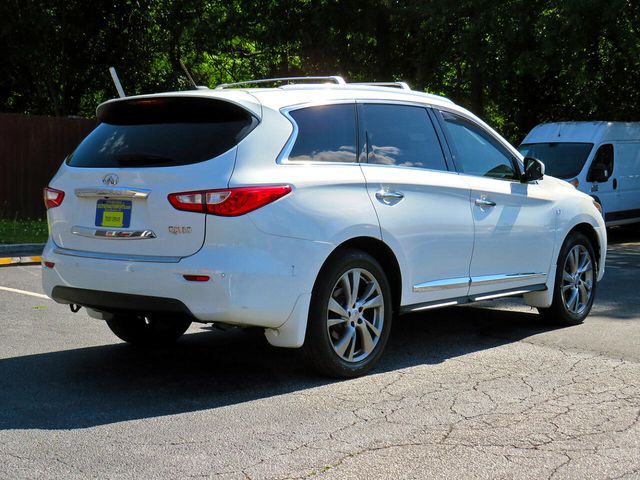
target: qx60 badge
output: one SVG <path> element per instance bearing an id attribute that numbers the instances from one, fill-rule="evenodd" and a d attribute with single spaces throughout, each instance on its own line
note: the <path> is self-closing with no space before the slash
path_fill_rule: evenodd
<path id="1" fill-rule="evenodd" d="M 108 174 L 103 177 L 102 181 L 104 185 L 110 186 L 114 186 L 118 184 L 119 180 L 119 179 L 118 175 L 114 174 Z"/>

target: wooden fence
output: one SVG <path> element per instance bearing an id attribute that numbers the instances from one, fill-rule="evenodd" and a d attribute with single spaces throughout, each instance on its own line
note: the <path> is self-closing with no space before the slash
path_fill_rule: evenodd
<path id="1" fill-rule="evenodd" d="M 44 218 L 45 212 L 42 196 L 42 190 L 53 176 L 65 158 L 96 125 L 94 120 L 75 118 L 35 116 L 12 114 L 0 114 L 0 218 L 11 219 Z"/>

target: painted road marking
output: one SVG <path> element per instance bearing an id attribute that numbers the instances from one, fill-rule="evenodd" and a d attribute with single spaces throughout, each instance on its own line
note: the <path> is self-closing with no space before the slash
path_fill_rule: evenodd
<path id="1" fill-rule="evenodd" d="M 40 263 L 43 257 L 39 256 L 23 256 L 21 257 L 6 257 L 0 258 L 0 265 L 28 264 L 31 263 Z"/>
<path id="2" fill-rule="evenodd" d="M 38 298 L 49 299 L 49 297 L 43 294 L 28 291 L 22 290 L 6 287 L 0 286 L 0 291 L 5 291 L 15 293 L 36 297 Z"/>

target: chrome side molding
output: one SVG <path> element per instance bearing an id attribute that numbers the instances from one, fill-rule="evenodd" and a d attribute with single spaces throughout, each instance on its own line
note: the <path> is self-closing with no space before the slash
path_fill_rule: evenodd
<path id="1" fill-rule="evenodd" d="M 156 234 L 150 230 L 108 230 L 84 227 L 74 226 L 71 231 L 72 234 L 91 238 L 115 239 L 120 240 L 129 240 L 152 239 L 157 238 Z"/>
<path id="2" fill-rule="evenodd" d="M 130 199 L 135 198 L 144 199 L 148 198 L 151 190 L 147 189 L 136 189 L 124 187 L 97 187 L 95 188 L 81 188 L 75 189 L 75 195 L 80 198 L 102 198 L 106 197 L 111 198 L 126 198 Z"/>
<path id="3" fill-rule="evenodd" d="M 468 296 L 468 295 L 433 301 L 421 303 L 402 306 L 399 313 L 409 313 L 452 306 L 470 304 L 478 302 L 512 296 L 518 296 L 533 292 L 547 290 L 546 284 L 542 283 L 527 286 L 501 290 L 485 294 Z"/>
<path id="4" fill-rule="evenodd" d="M 453 278 L 433 281 L 421 283 L 413 286 L 413 291 L 417 293 L 420 292 L 426 292 L 468 287 L 471 281 L 469 277 L 460 277 L 456 278 Z"/>
<path id="5" fill-rule="evenodd" d="M 481 276 L 471 277 L 471 286 L 480 286 L 498 284 L 509 282 L 513 282 L 545 279 L 547 275 L 546 273 L 518 273 L 514 274 L 487 275 Z"/>
<path id="6" fill-rule="evenodd" d="M 440 303 L 436 303 L 419 306 L 407 309 L 406 312 L 414 312 L 445 307 L 458 305 L 460 303 L 457 299 L 452 301 L 448 301 Z"/>
<path id="7" fill-rule="evenodd" d="M 417 293 L 420 292 L 426 292 L 468 287 L 498 284 L 513 282 L 545 279 L 548 275 L 544 273 L 518 273 L 516 274 L 501 274 L 470 277 L 461 277 L 431 281 L 418 284 L 413 286 L 413 291 Z"/>

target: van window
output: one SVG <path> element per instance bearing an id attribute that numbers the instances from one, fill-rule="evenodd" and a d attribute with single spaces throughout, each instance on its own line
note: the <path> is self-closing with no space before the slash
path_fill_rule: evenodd
<path id="1" fill-rule="evenodd" d="M 592 143 L 551 142 L 549 143 L 540 143 L 522 144 L 519 148 L 520 153 L 524 156 L 528 156 L 536 158 L 542 161 L 545 165 L 545 173 L 551 176 L 564 179 L 570 179 L 579 175 L 593 147 Z"/>
<path id="2" fill-rule="evenodd" d="M 368 143 L 368 163 L 430 169 L 447 171 L 447 167 L 442 149 L 430 117 L 426 109 L 422 107 L 384 104 L 367 104 L 363 106 Z"/>
<path id="3" fill-rule="evenodd" d="M 593 160 L 587 177 L 587 181 L 592 182 L 606 182 L 612 176 L 614 165 L 614 149 L 612 144 L 604 144 L 599 147 Z"/>
<path id="4" fill-rule="evenodd" d="M 254 129 L 258 122 L 249 112 L 238 106 L 225 101 L 194 98 L 157 98 L 140 100 L 115 102 L 104 106 L 99 111 L 99 124 L 81 143 L 67 161 L 70 166 L 94 168 L 118 168 L 171 167 L 196 163 L 215 158 L 235 146 Z"/>
<path id="5" fill-rule="evenodd" d="M 356 135 L 355 104 L 337 104 L 303 108 L 289 112 L 298 127 L 298 135 L 287 159 L 291 161 L 337 162 L 356 162 Z"/>

